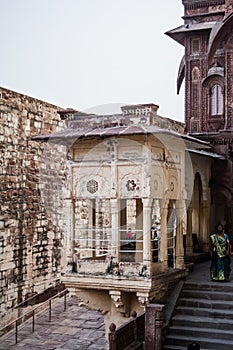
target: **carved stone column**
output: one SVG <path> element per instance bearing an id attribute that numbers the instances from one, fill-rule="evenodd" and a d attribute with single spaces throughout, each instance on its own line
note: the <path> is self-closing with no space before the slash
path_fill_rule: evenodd
<path id="1" fill-rule="evenodd" d="M 166 270 L 168 266 L 168 258 L 167 239 L 167 225 L 168 205 L 168 200 L 164 199 L 162 200 L 160 200 L 161 218 L 160 240 L 160 253 L 159 251 L 160 256 L 160 260 L 163 264 L 163 270 Z"/>
<path id="2" fill-rule="evenodd" d="M 181 268 L 181 269 L 185 267 L 184 262 L 184 254 L 183 235 L 183 218 L 184 214 L 185 202 L 184 200 L 177 200 L 176 203 L 176 214 L 177 218 L 176 237 L 176 260 L 175 258 L 176 264 L 175 268 Z"/>
<path id="3" fill-rule="evenodd" d="M 120 210 L 119 203 L 120 203 L 118 199 L 111 199 L 111 209 L 112 227 L 112 231 L 111 250 L 111 255 L 116 258 L 116 262 L 120 261 L 119 260 L 119 243 L 120 245 L 119 238 L 119 229 L 120 223 L 119 225 L 120 215 Z"/>
<path id="4" fill-rule="evenodd" d="M 67 217 L 67 226 L 66 245 L 66 249 L 67 263 L 70 268 L 70 270 L 72 269 L 71 267 L 73 260 L 73 256 L 75 252 L 74 249 L 75 244 L 74 240 L 75 240 L 74 220 L 74 203 L 72 199 L 67 199 L 66 203 Z"/>
<path id="5" fill-rule="evenodd" d="M 209 233 L 210 235 L 209 229 L 210 231 L 209 224 L 210 220 L 209 219 L 209 203 L 207 200 L 203 200 L 201 203 L 201 214 L 202 212 L 201 221 L 201 227 L 202 245 L 202 251 L 205 252 L 209 252 L 210 246 Z"/>
<path id="6" fill-rule="evenodd" d="M 151 216 L 152 208 L 152 199 L 148 198 L 144 198 L 143 200 L 142 198 L 143 206 L 143 265 L 147 267 L 147 271 L 149 276 L 153 275 L 152 274 L 152 261 L 151 240 L 151 232 L 152 220 Z"/>
<path id="7" fill-rule="evenodd" d="M 187 210 L 187 227 L 186 244 L 186 255 L 189 256 L 193 254 L 193 249 L 192 232 L 192 205 L 191 202 Z"/>
<path id="8" fill-rule="evenodd" d="M 93 214 L 94 200 L 89 199 L 87 200 L 88 208 L 88 225 L 89 229 L 88 230 L 88 240 L 91 240 L 93 249 L 92 254 L 92 258 L 94 258 L 95 260 L 96 254 L 96 227 L 94 227 L 93 222 Z"/>
<path id="9" fill-rule="evenodd" d="M 149 350 L 153 349 L 158 350 L 162 350 L 162 336 L 163 318 L 164 318 L 163 314 L 165 306 L 166 305 L 156 304 L 150 304 L 146 306 L 145 319 L 145 350 Z"/>

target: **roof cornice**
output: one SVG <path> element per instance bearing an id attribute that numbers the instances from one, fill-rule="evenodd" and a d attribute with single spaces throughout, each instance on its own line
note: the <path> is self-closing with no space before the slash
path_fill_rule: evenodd
<path id="1" fill-rule="evenodd" d="M 194 9 L 206 7 L 211 6 L 223 5 L 225 4 L 225 0 L 190 0 L 183 0 L 182 2 L 186 9 Z"/>

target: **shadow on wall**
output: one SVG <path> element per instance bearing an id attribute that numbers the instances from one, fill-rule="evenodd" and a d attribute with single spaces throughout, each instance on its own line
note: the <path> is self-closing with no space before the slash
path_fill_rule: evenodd
<path id="1" fill-rule="evenodd" d="M 61 282 L 60 281 L 56 281 L 55 285 L 50 287 L 46 289 L 41 293 L 34 292 L 28 293 L 25 296 L 25 300 L 21 303 L 16 306 L 17 307 L 26 307 L 30 305 L 30 306 L 41 303 L 56 295 L 58 293 L 64 290 L 65 289 L 65 285 Z"/>

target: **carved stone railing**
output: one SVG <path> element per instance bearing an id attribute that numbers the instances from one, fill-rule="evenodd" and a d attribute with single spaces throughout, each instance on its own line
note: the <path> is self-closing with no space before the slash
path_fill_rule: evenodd
<path id="1" fill-rule="evenodd" d="M 164 315 L 165 305 L 159 304 L 148 304 L 146 308 L 144 313 L 137 317 L 137 313 L 134 311 L 131 312 L 132 319 L 122 325 L 118 328 L 116 328 L 116 324 L 112 323 L 109 328 L 110 331 L 109 336 L 109 350 L 162 350 L 163 342 L 162 335 L 162 331 L 164 323 Z"/>
<path id="2" fill-rule="evenodd" d="M 143 345 L 145 330 L 145 312 L 137 317 L 137 313 L 134 311 L 132 311 L 131 314 L 132 319 L 127 322 L 118 328 L 116 328 L 116 324 L 112 323 L 109 328 L 110 331 L 109 336 L 109 350 L 113 350 L 134 349 L 143 349 Z"/>

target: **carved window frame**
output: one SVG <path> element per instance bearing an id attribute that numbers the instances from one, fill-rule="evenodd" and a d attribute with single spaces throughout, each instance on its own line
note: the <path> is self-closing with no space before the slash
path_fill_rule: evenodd
<path id="1" fill-rule="evenodd" d="M 224 119 L 225 117 L 225 78 L 218 75 L 214 75 L 205 79 L 203 82 L 203 94 L 205 94 L 206 98 L 207 118 L 209 121 L 214 120 Z M 211 110 L 211 104 L 212 100 L 211 97 L 213 89 L 215 85 L 216 85 L 220 86 L 222 93 L 222 109 L 221 113 L 217 114 L 212 113 Z"/>
<path id="2" fill-rule="evenodd" d="M 223 87 L 217 82 L 215 82 L 210 88 L 210 116 L 211 118 L 223 116 L 224 112 L 224 94 Z"/>

